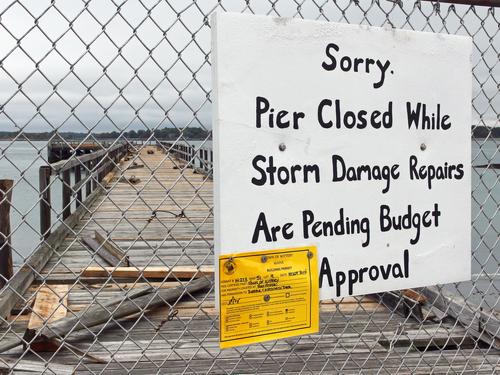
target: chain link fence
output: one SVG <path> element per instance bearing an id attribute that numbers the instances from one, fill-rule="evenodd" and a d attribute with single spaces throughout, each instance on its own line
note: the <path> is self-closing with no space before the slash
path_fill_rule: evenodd
<path id="1" fill-rule="evenodd" d="M 2 275 L 0 297 L 0 371 L 26 373 L 243 373 L 494 373 L 500 371 L 499 310 L 500 232 L 499 15 L 496 1 L 475 1 L 487 6 L 419 1 L 333 1 L 329 0 L 195 1 L 138 0 L 134 1 L 4 1 L 0 1 L 0 179 L 0 271 Z M 471 36 L 473 40 L 472 207 L 472 282 L 322 302 L 319 334 L 220 351 L 218 347 L 218 320 L 213 297 L 213 219 L 210 81 L 210 14 L 216 10 L 293 17 Z"/>

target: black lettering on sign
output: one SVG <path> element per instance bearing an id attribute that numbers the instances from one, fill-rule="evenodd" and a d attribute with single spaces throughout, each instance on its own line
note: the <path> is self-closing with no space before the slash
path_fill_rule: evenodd
<path id="1" fill-rule="evenodd" d="M 299 129 L 299 120 L 305 118 L 305 113 L 297 111 L 295 111 L 291 114 L 286 110 L 280 110 L 275 113 L 275 108 L 271 107 L 269 100 L 264 97 L 258 96 L 256 98 L 256 128 L 266 127 L 283 129 L 291 127 L 294 129 Z"/>
<path id="2" fill-rule="evenodd" d="M 462 163 L 458 164 L 450 164 L 447 162 L 441 165 L 419 165 L 418 158 L 413 154 L 409 159 L 409 164 L 410 180 L 426 180 L 428 189 L 431 190 L 435 180 L 461 180 L 464 176 L 464 166 Z"/>
<path id="3" fill-rule="evenodd" d="M 296 164 L 289 167 L 283 166 L 275 166 L 273 156 L 266 157 L 262 155 L 256 155 L 252 161 L 253 168 L 258 172 L 258 176 L 251 179 L 252 184 L 259 186 L 262 186 L 266 184 L 273 185 L 278 184 L 285 185 L 289 183 L 293 184 L 300 182 L 307 183 L 311 180 L 319 184 L 320 180 L 320 170 L 318 165 L 314 164 L 302 164 L 304 165 Z"/>
<path id="4" fill-rule="evenodd" d="M 321 288 L 323 284 L 323 280 L 324 276 L 326 276 L 329 287 L 333 287 L 333 281 L 330 267 L 328 259 L 329 258 L 323 257 L 321 264 L 319 276 L 319 288 Z"/>
<path id="5" fill-rule="evenodd" d="M 346 180 L 349 181 L 360 181 L 365 179 L 369 181 L 374 180 L 385 181 L 385 187 L 382 188 L 382 193 L 384 194 L 388 192 L 391 185 L 391 181 L 399 178 L 400 175 L 398 163 L 391 166 L 385 165 L 381 166 L 375 165 L 346 166 L 344 159 L 339 155 L 332 155 L 332 182 L 338 182 Z"/>
<path id="6" fill-rule="evenodd" d="M 334 273 L 331 268 L 328 258 L 324 257 L 321 262 L 319 276 L 319 288 L 322 288 L 325 278 L 329 288 L 335 286 L 336 297 L 342 295 L 342 288 L 347 285 L 347 295 L 355 294 L 354 289 L 355 285 L 370 282 L 375 282 L 379 280 L 398 279 L 409 278 L 410 270 L 409 251 L 405 248 L 402 255 L 402 261 L 393 262 L 385 264 L 379 264 L 358 268 L 349 269 L 344 271 L 340 270 Z"/>
<path id="7" fill-rule="evenodd" d="M 435 112 L 427 113 L 427 105 L 422 103 L 417 103 L 414 107 L 411 102 L 407 102 L 406 105 L 408 125 L 408 129 L 412 129 L 412 125 L 415 129 L 430 130 L 447 130 L 451 127 L 450 116 L 446 114 L 444 115 L 441 114 L 441 105 L 437 104 Z"/>
<path id="8" fill-rule="evenodd" d="M 375 129 L 379 129 L 383 128 L 388 129 L 393 127 L 393 102 L 389 100 L 386 111 L 378 110 L 374 110 L 370 113 L 366 110 L 361 110 L 355 111 L 343 108 L 339 99 L 333 101 L 330 99 L 322 99 L 318 106 L 317 115 L 318 122 L 321 127 L 328 129 L 334 127 L 338 129 L 344 128 L 349 129 L 364 129 L 369 126 Z"/>
<path id="9" fill-rule="evenodd" d="M 414 238 L 410 239 L 410 243 L 413 245 L 417 244 L 420 239 L 422 228 L 428 228 L 432 226 L 437 228 L 439 225 L 439 217 L 442 215 L 437 202 L 432 210 L 427 210 L 422 213 L 416 212 L 411 205 L 408 205 L 406 213 L 398 215 L 391 215 L 391 208 L 387 205 L 380 205 L 380 228 L 381 232 L 387 232 L 393 230 L 408 230 L 413 229 L 415 230 L 415 234 Z"/>
<path id="10" fill-rule="evenodd" d="M 253 232 L 252 241 L 253 244 L 258 243 L 261 232 L 264 237 L 265 242 L 276 242 L 281 237 L 286 240 L 292 239 L 294 235 L 293 228 L 292 230 L 293 224 L 291 223 L 285 223 L 282 227 L 281 225 L 269 226 L 267 222 L 266 216 L 262 211 L 258 217 L 256 225 Z"/>
<path id="11" fill-rule="evenodd" d="M 367 247 L 370 242 L 370 222 L 368 218 L 364 217 L 360 219 L 348 217 L 344 215 L 344 208 L 339 208 L 339 216 L 336 221 L 324 220 L 320 220 L 316 219 L 314 213 L 310 210 L 304 210 L 302 213 L 303 236 L 306 240 L 311 236 L 316 238 L 321 237 L 341 236 L 348 235 L 364 234 L 365 236 L 361 243 L 362 247 Z"/>
<path id="12" fill-rule="evenodd" d="M 383 86 L 388 70 L 391 64 L 389 60 L 382 61 L 378 59 L 376 60 L 372 58 L 357 57 L 353 58 L 347 55 L 340 57 L 336 56 L 336 52 L 340 52 L 340 47 L 334 43 L 329 43 L 325 49 L 325 54 L 327 58 L 321 65 L 324 70 L 329 71 L 335 71 L 338 67 L 341 71 L 346 72 L 352 71 L 357 73 L 362 72 L 369 74 L 373 72 L 378 73 L 379 77 L 377 81 L 373 83 L 373 87 L 377 89 Z M 389 73 L 394 74 L 393 69 Z"/>

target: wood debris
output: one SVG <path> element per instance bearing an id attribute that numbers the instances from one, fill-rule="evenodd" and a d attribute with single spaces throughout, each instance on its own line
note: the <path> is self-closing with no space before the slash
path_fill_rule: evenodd
<path id="1" fill-rule="evenodd" d="M 127 267 L 130 266 L 129 258 L 122 250 L 117 247 L 108 239 L 97 231 L 95 231 L 93 237 L 89 236 L 84 237 L 80 240 L 94 253 L 97 254 L 111 266 L 117 266 L 122 265 Z"/>
<path id="2" fill-rule="evenodd" d="M 124 176 L 123 176 L 119 178 L 118 182 L 123 183 L 129 183 L 133 185 L 137 184 L 137 183 L 141 182 L 140 178 L 138 178 L 134 175 L 133 175 L 129 177 L 128 178 Z"/>
<path id="3" fill-rule="evenodd" d="M 144 168 L 144 164 L 138 164 L 137 162 L 133 162 L 127 169 L 129 170 L 136 169 Z"/>
<path id="4" fill-rule="evenodd" d="M 82 269 L 81 274 L 82 277 L 108 277 L 119 278 L 117 277 L 135 279 L 139 278 L 152 279 L 163 279 L 167 278 L 180 279 L 190 279 L 194 277 L 211 276 L 214 274 L 214 270 L 212 266 L 202 266 L 198 267 L 190 266 L 178 266 L 168 267 L 162 266 L 134 267 L 110 267 L 90 266 Z"/>
<path id="5" fill-rule="evenodd" d="M 33 331 L 33 339 L 43 341 L 49 341 L 55 339 L 61 339 L 64 341 L 71 333 L 97 326 L 107 323 L 111 320 L 116 320 L 130 316 L 142 311 L 153 309 L 171 302 L 174 302 L 183 296 L 188 296 L 198 291 L 209 288 L 213 282 L 211 278 L 202 277 L 188 283 L 166 289 L 155 289 L 148 287 L 130 294 L 125 298 L 115 298 L 103 304 L 96 303 L 78 313 L 45 325 Z M 3 339 L 0 343 L 0 353 L 16 347 L 23 344 L 24 340 L 16 337 L 14 338 Z"/>

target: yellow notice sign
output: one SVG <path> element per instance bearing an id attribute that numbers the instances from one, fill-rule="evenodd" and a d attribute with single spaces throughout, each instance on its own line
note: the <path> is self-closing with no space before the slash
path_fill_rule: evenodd
<path id="1" fill-rule="evenodd" d="M 219 259 L 220 348 L 225 348 L 317 332 L 319 328 L 319 310 L 317 260 L 316 246 L 265 251 L 261 251 L 221 255 Z"/>

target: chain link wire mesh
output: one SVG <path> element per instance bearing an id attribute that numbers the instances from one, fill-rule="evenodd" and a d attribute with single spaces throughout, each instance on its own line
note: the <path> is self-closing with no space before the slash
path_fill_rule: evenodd
<path id="1" fill-rule="evenodd" d="M 499 234 L 500 230 L 499 145 L 499 13 L 494 7 L 403 1 L 330 1 L 326 0 L 198 1 L 137 0 L 133 1 L 13 1 L 0 1 L 0 177 L 13 179 L 12 197 L 2 199 L 11 205 L 11 231 L 6 240 L 10 241 L 14 260 L 14 274 L 1 290 L 0 369 L 7 371 L 45 373 L 221 373 L 493 373 L 499 371 Z M 323 302 L 319 334 L 220 351 L 218 347 L 218 319 L 214 305 L 211 269 L 213 262 L 213 215 L 210 104 L 210 14 L 217 10 L 322 20 L 472 36 L 473 48 L 472 247 L 473 275 L 471 282 L 439 286 L 412 296 L 398 291 L 378 295 Z M 111 260 L 106 258 L 108 248 L 120 250 Z"/>

